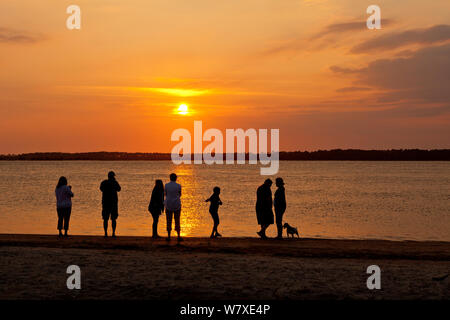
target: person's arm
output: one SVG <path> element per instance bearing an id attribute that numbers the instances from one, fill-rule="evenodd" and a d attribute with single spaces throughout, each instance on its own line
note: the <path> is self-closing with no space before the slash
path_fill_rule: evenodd
<path id="1" fill-rule="evenodd" d="M 204 201 L 207 202 L 211 201 L 211 197 L 209 197 L 209 198 Z"/>
<path id="2" fill-rule="evenodd" d="M 222 202 L 219 196 L 218 199 L 218 204 L 221 205 L 222 205 Z"/>
<path id="3" fill-rule="evenodd" d="M 163 192 L 160 192 L 160 202 L 161 200 L 160 205 L 161 207 L 160 208 L 163 213 L 164 209 L 164 196 L 165 188 Z"/>
<path id="4" fill-rule="evenodd" d="M 67 189 L 68 194 L 70 197 L 74 197 L 74 195 L 71 189 L 71 186 L 68 186 Z"/>
<path id="5" fill-rule="evenodd" d="M 121 191 L 121 187 L 117 181 L 116 180 L 116 184 L 117 192 L 120 192 Z"/>
<path id="6" fill-rule="evenodd" d="M 100 186 L 100 189 L 103 193 L 104 189 L 104 183 L 102 182 Z"/>

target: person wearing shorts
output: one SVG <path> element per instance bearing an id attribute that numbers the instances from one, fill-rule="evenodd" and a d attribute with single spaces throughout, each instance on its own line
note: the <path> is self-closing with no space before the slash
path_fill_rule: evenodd
<path id="1" fill-rule="evenodd" d="M 112 237 L 116 237 L 115 231 L 117 226 L 116 221 L 118 217 L 118 197 L 117 193 L 121 191 L 121 187 L 115 178 L 115 174 L 112 170 L 108 174 L 108 179 L 103 181 L 100 186 L 100 189 L 102 193 L 102 214 L 103 222 L 105 237 L 109 237 L 107 232 L 108 228 L 108 220 L 111 219 L 112 231 Z"/>
<path id="2" fill-rule="evenodd" d="M 116 205 L 106 205 L 108 206 L 103 205 L 102 208 L 102 218 L 107 221 L 110 219 L 113 221 L 117 219 L 118 217 L 118 206 Z"/>

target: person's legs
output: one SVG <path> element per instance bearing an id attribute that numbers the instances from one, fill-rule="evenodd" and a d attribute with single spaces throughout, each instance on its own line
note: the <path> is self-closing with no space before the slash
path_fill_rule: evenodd
<path id="1" fill-rule="evenodd" d="M 173 211 L 167 210 L 166 211 L 166 222 L 168 237 L 167 239 L 170 240 L 171 234 L 172 225 L 172 221 Z"/>
<path id="2" fill-rule="evenodd" d="M 63 235 L 67 236 L 68 234 L 69 225 L 71 213 L 71 207 L 70 207 L 66 209 L 65 208 L 64 217 L 64 226 L 65 234 Z"/>
<path id="3" fill-rule="evenodd" d="M 179 210 L 174 212 L 175 227 L 175 231 L 176 229 L 178 235 L 178 239 L 181 240 L 181 236 L 180 234 L 181 230 L 180 223 L 181 210 Z"/>
<path id="4" fill-rule="evenodd" d="M 215 237 L 220 237 L 221 235 L 218 231 L 218 225 L 220 224 L 216 223 L 215 222 L 214 227 Z"/>
<path id="5" fill-rule="evenodd" d="M 267 229 L 269 225 L 265 224 L 261 224 L 261 230 L 258 232 L 257 233 L 262 239 L 266 239 L 267 238 L 266 233 L 266 229 Z"/>
<path id="6" fill-rule="evenodd" d="M 116 233 L 115 235 L 116 230 L 118 214 L 118 205 L 119 204 L 115 203 L 112 205 L 111 212 L 111 217 L 112 233 L 112 237 L 116 237 Z"/>
<path id="7" fill-rule="evenodd" d="M 277 238 L 282 238 L 282 233 L 283 229 L 282 226 L 282 222 L 283 218 L 284 210 L 277 210 L 276 208 L 275 213 L 276 217 L 277 233 Z"/>
<path id="8" fill-rule="evenodd" d="M 214 217 L 214 224 L 215 236 L 217 237 L 221 237 L 221 235 L 218 231 L 218 226 L 220 222 L 219 219 L 218 213 L 216 213 Z"/>
<path id="9" fill-rule="evenodd" d="M 103 229 L 104 227 L 104 237 L 107 237 L 108 235 L 108 231 L 107 233 L 108 227 L 108 222 L 110 213 L 108 208 L 104 206 L 102 209 Z"/>
<path id="10" fill-rule="evenodd" d="M 59 231 L 59 236 L 62 236 L 63 219 L 63 214 L 62 209 L 58 208 L 57 207 L 57 211 L 58 219 L 57 228 Z"/>
<path id="11" fill-rule="evenodd" d="M 210 238 L 215 238 L 213 237 L 222 236 L 218 233 L 217 228 L 218 224 L 214 221 L 213 226 L 213 227 Z"/>
<path id="12" fill-rule="evenodd" d="M 216 220 L 215 217 L 214 212 L 209 211 L 211 216 L 213 220 L 213 228 L 211 233 L 210 238 L 214 238 L 216 234 L 217 230 Z"/>
<path id="13" fill-rule="evenodd" d="M 210 237 L 210 238 L 214 238 L 216 230 L 216 226 L 214 221 L 214 217 L 212 217 L 213 219 L 213 226 L 212 231 Z"/>
<path id="14" fill-rule="evenodd" d="M 111 218 L 112 232 L 112 237 L 116 237 L 115 233 L 116 229 L 116 219 Z"/>
<path id="15" fill-rule="evenodd" d="M 159 214 L 152 214 L 153 219 L 152 232 L 152 237 L 155 238 L 160 237 L 158 236 L 157 227 L 159 219 Z"/>
<path id="16" fill-rule="evenodd" d="M 107 217 L 106 220 L 104 217 L 103 221 L 104 235 L 106 238 L 108 235 L 107 231 L 108 227 L 108 221 Z"/>
<path id="17" fill-rule="evenodd" d="M 262 224 L 260 226 L 260 231 L 257 232 L 257 233 L 261 238 L 265 238 L 266 237 L 265 232 L 266 227 L 267 229 L 266 225 Z"/>

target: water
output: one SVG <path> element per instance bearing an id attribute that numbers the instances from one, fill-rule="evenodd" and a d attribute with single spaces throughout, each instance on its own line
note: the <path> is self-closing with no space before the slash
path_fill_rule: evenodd
<path id="1" fill-rule="evenodd" d="M 34 161 L 4 162 L 0 163 L 0 233 L 56 234 L 56 215 L 54 189 L 60 175 L 66 175 L 75 194 L 70 229 L 71 234 L 102 235 L 100 182 L 105 179 L 108 170 L 114 170 L 122 187 L 119 197 L 118 235 L 150 235 L 152 218 L 146 210 L 155 178 L 167 182 L 169 173 L 175 171 L 183 188 L 182 201 L 182 234 L 186 236 L 209 236 L 212 226 L 212 220 L 208 212 L 208 204 L 203 201 L 211 195 L 213 186 L 219 185 L 222 190 L 221 198 L 224 204 L 219 211 L 221 222 L 218 230 L 225 236 L 255 236 L 258 229 L 254 207 L 257 187 L 267 178 L 260 175 L 258 165 L 189 165 L 175 166 L 169 161 Z M 450 162 L 319 162 L 281 161 L 279 175 L 285 179 L 288 205 L 284 220 L 298 227 L 302 236 L 309 237 L 362 239 L 419 240 L 437 240 L 450 241 Z M 165 219 L 160 219 L 159 233 L 165 235 Z M 275 236 L 275 226 L 271 226 L 268 231 L 269 236 Z"/>

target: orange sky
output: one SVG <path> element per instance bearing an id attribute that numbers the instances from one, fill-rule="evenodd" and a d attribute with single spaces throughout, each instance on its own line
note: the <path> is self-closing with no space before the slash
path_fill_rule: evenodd
<path id="1" fill-rule="evenodd" d="M 383 30 L 369 30 L 365 27 L 366 9 L 374 1 L 352 0 L 236 0 L 221 1 L 199 0 L 138 0 L 10 1 L 0 2 L 0 153 L 47 151 L 73 152 L 90 151 L 169 152 L 175 143 L 170 141 L 171 132 L 178 128 L 192 129 L 194 120 L 203 120 L 203 128 L 280 128 L 280 149 L 285 150 L 309 150 L 339 148 L 450 148 L 450 142 L 450 8 L 450 2 L 446 0 L 425 1 L 421 0 L 375 1 L 381 8 Z M 82 13 L 82 30 L 66 30 L 66 8 L 71 4 L 80 5 Z M 191 109 L 189 115 L 179 115 L 173 112 L 183 102 Z"/>

